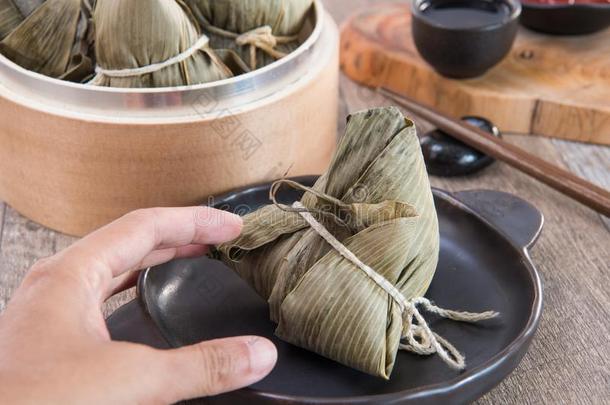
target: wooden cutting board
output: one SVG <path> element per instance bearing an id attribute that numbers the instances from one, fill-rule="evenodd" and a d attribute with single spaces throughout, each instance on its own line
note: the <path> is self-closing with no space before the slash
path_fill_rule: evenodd
<path id="1" fill-rule="evenodd" d="M 533 134 L 610 145 L 610 29 L 593 35 L 574 37 L 547 36 L 521 28 L 510 54 L 498 65 L 478 79 L 455 80 L 442 77 L 420 58 L 411 37 L 411 18 L 408 4 L 387 4 L 363 10 L 352 17 L 342 26 L 341 45 L 341 63 L 343 71 L 355 81 L 374 87 L 383 86 L 454 116 L 479 115 L 491 119 L 502 131 Z"/>

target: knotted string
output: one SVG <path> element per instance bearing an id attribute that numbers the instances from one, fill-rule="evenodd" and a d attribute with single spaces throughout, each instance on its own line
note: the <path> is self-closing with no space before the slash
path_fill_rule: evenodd
<path id="1" fill-rule="evenodd" d="M 269 196 L 274 205 L 283 211 L 288 212 L 307 212 L 329 217 L 341 226 L 351 231 L 353 231 L 347 222 L 333 212 L 329 212 L 322 209 L 310 209 L 305 207 L 301 208 L 297 208 L 281 204 L 277 201 L 276 194 L 283 183 L 295 189 L 314 194 L 318 198 L 328 202 L 342 209 L 349 209 L 350 205 L 340 200 L 294 181 L 287 179 L 281 179 L 274 182 L 270 187 Z"/>
<path id="2" fill-rule="evenodd" d="M 475 313 L 449 310 L 441 308 L 433 304 L 427 299 L 423 297 L 418 297 L 408 300 L 404 296 L 399 290 L 384 277 L 363 262 L 352 252 L 339 241 L 319 222 L 313 216 L 303 204 L 297 201 L 291 205 L 292 210 L 302 216 L 308 224 L 340 254 L 359 268 L 381 288 L 390 295 L 402 312 L 403 318 L 403 329 L 402 338 L 407 342 L 399 344 L 399 349 L 410 351 L 422 355 L 437 353 L 447 365 L 460 371 L 465 368 L 465 358 L 450 342 L 432 331 L 417 308 L 420 304 L 427 310 L 442 317 L 463 322 L 475 322 L 496 317 L 498 313 L 494 311 L 488 311 L 481 313 Z M 273 185 L 271 191 L 274 203 L 279 206 L 274 197 L 280 184 L 288 182 L 287 180 L 281 180 Z M 294 182 L 289 181 L 294 188 L 297 184 L 301 187 L 317 194 L 321 194 L 330 199 L 334 198 Z"/>
<path id="3" fill-rule="evenodd" d="M 114 70 L 110 69 L 105 69 L 98 65 L 95 69 L 97 74 L 102 74 L 109 77 L 122 78 L 136 76 L 141 76 L 147 74 L 153 73 L 178 63 L 182 62 L 204 48 L 209 44 L 209 39 L 207 36 L 203 35 L 190 47 L 181 53 L 162 62 L 152 64 L 136 68 L 130 68 Z M 210 55 L 214 62 L 216 62 Z"/>
<path id="4" fill-rule="evenodd" d="M 250 46 L 250 68 L 253 70 L 257 68 L 257 59 L 256 50 L 260 49 L 272 57 L 277 60 L 286 56 L 287 54 L 276 49 L 276 45 L 289 43 L 297 40 L 299 35 L 287 36 L 277 36 L 273 34 L 272 26 L 265 25 L 240 34 L 216 27 L 206 21 L 204 27 L 209 32 L 225 38 L 233 39 L 238 46 Z"/>

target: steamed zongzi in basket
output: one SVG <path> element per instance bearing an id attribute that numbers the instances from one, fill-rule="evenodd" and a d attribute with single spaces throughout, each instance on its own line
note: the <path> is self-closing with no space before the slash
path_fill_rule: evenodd
<path id="1" fill-rule="evenodd" d="M 51 77 L 74 81 L 81 81 L 90 76 L 93 70 L 93 63 L 91 59 L 92 33 L 90 20 L 92 5 L 89 0 L 47 0 L 42 2 L 1 0 L 2 13 L 2 29 L 4 37 L 0 43 L 0 52 L 8 58 L 25 68 Z M 14 23 L 24 17 L 21 13 L 25 13 L 32 12 L 14 28 Z M 11 21 L 4 21 L 5 17 Z"/>
<path id="2" fill-rule="evenodd" d="M 372 375 L 389 379 L 399 347 L 421 354 L 437 353 L 454 368 L 464 368 L 463 358 L 447 341 L 430 331 L 415 306 L 421 305 L 434 312 L 443 311 L 422 298 L 434 275 L 439 255 L 439 229 L 433 198 L 414 125 L 394 107 L 361 112 L 350 116 L 345 134 L 327 172 L 310 189 L 288 180 L 277 181 L 271 191 L 273 196 L 279 186 L 285 185 L 305 190 L 303 198 L 292 206 L 270 204 L 244 217 L 244 227 L 241 237 L 218 247 L 218 255 L 269 302 L 271 319 L 278 324 L 276 334 L 286 341 Z M 472 321 L 492 317 L 493 313 L 479 315 L 449 311 L 452 319 Z"/>
<path id="3" fill-rule="evenodd" d="M 94 15 L 96 33 L 95 37 L 98 72 L 92 83 L 98 85 L 116 87 L 169 87 L 204 83 L 231 77 L 232 73 L 219 57 L 210 47 L 206 36 L 201 33 L 191 15 L 180 0 L 98 0 Z"/>
<path id="4" fill-rule="evenodd" d="M 25 68 L 51 77 L 103 86 L 140 88 L 181 86 L 213 82 L 245 73 L 264 66 L 287 55 L 299 46 L 313 27 L 313 0 L 55 0 L 0 0 L 0 53 Z"/>

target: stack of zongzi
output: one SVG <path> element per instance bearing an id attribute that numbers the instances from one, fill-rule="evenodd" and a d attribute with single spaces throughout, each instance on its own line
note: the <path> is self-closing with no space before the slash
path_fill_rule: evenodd
<path id="1" fill-rule="evenodd" d="M 269 302 L 271 319 L 278 323 L 276 334 L 284 340 L 373 375 L 389 378 L 399 347 L 421 354 L 437 353 L 454 368 L 463 368 L 463 358 L 450 344 L 427 328 L 415 306 L 421 304 L 436 309 L 422 297 L 434 276 L 439 252 L 439 230 L 433 198 L 414 125 L 393 107 L 358 113 L 350 117 L 345 134 L 327 172 L 309 189 L 288 180 L 282 180 L 272 187 L 273 194 L 281 183 L 306 190 L 300 202 L 290 206 L 272 204 L 244 217 L 244 228 L 241 237 L 218 247 L 218 255 Z M 469 313 L 452 313 L 452 319 L 472 321 L 494 316 L 488 312 L 474 319 Z"/>
<path id="2" fill-rule="evenodd" d="M 113 87 L 169 87 L 204 83 L 224 79 L 259 68 L 285 56 L 302 42 L 305 23 L 314 0 L 44 0 L 0 0 L 0 53 L 27 69 L 56 78 Z"/>

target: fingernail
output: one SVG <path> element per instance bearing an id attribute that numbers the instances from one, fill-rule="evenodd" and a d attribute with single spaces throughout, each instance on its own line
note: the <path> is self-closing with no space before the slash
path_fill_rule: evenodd
<path id="1" fill-rule="evenodd" d="M 247 342 L 250 347 L 252 371 L 257 374 L 268 374 L 274 366 L 277 360 L 277 350 L 273 343 L 267 339 L 259 337 L 253 337 Z"/>

